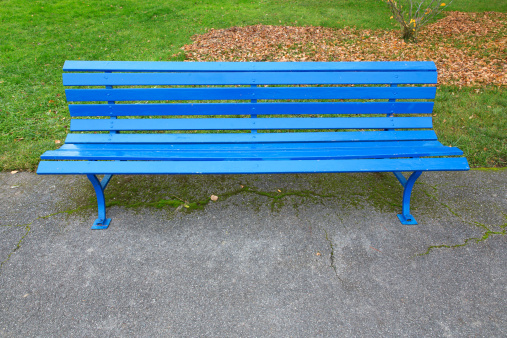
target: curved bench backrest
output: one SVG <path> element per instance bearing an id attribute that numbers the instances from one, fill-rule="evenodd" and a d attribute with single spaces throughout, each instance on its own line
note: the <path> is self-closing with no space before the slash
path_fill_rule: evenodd
<path id="1" fill-rule="evenodd" d="M 271 136 L 278 140 L 293 136 L 271 135 L 283 131 L 356 131 L 342 136 L 354 140 L 355 135 L 376 139 L 399 140 L 403 139 L 420 140 L 437 139 L 431 130 L 433 103 L 427 101 L 435 98 L 436 87 L 421 85 L 437 84 L 437 72 L 434 62 L 199 62 L 180 62 L 67 61 L 64 66 L 63 85 L 73 87 L 66 90 L 67 101 L 75 103 L 68 106 L 72 118 L 70 131 L 110 132 L 92 138 L 104 142 L 122 139 L 120 132 L 141 133 L 147 141 L 149 132 L 158 143 L 164 138 L 161 132 L 193 134 L 197 131 L 211 143 L 218 130 L 239 133 L 256 133 L 260 131 L 270 131 L 270 137 L 263 132 L 243 138 L 249 142 L 268 142 Z M 92 140 L 81 134 L 68 135 L 75 142 Z M 216 135 L 217 142 L 224 142 L 223 135 Z"/>

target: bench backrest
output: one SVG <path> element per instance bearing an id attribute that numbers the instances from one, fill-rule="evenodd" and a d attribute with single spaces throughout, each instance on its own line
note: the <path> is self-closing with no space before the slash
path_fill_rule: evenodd
<path id="1" fill-rule="evenodd" d="M 279 131 L 359 131 L 365 137 L 392 140 L 423 140 L 436 138 L 433 131 L 420 129 L 431 129 L 433 104 L 427 99 L 434 99 L 436 90 L 435 86 L 420 86 L 437 83 L 436 65 L 432 62 L 237 62 L 131 62 L 67 61 L 64 66 L 63 85 L 73 87 L 66 90 L 67 101 L 79 104 L 69 104 L 72 131 L 110 132 L 91 138 L 81 134 L 68 135 L 75 143 L 120 140 L 121 132 L 144 134 L 139 140 L 154 140 L 161 132 L 206 133 L 209 140 L 219 142 L 223 140 L 217 131 L 257 134 L 249 137 L 250 142 L 256 141 L 269 142 L 269 137 L 280 138 Z M 355 132 L 343 136 L 353 139 Z M 382 135 L 377 131 L 392 131 Z M 156 134 L 149 138 L 147 131 Z"/>

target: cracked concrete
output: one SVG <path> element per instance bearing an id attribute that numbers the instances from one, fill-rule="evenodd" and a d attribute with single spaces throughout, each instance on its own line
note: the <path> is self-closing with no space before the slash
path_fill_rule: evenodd
<path id="1" fill-rule="evenodd" d="M 107 214 L 114 219 L 109 230 L 103 231 L 88 230 L 96 216 L 91 187 L 84 177 L 39 177 L 30 173 L 0 174 L 0 322 L 0 336 L 122 336 L 126 335 L 203 336 L 371 336 L 385 335 L 422 336 L 507 336 L 506 275 L 507 170 L 423 174 L 415 188 L 412 208 L 419 225 L 402 226 L 395 215 L 401 208 L 401 191 L 394 178 L 386 174 L 145 177 L 115 178 L 105 194 L 112 200 Z M 204 208 L 190 211 L 159 202 L 174 199 L 192 203 L 203 201 Z M 211 194 L 219 196 L 218 202 L 208 202 Z"/>

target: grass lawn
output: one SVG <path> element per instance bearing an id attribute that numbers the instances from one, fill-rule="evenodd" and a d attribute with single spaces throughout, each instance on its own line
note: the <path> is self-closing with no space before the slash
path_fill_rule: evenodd
<path id="1" fill-rule="evenodd" d="M 61 80 L 62 66 L 65 60 L 183 60 L 182 45 L 190 43 L 191 35 L 204 33 L 207 29 L 260 24 L 301 26 L 310 25 L 342 28 L 348 26 L 371 29 L 396 29 L 385 4 L 377 0 L 313 0 L 301 1 L 279 0 L 228 0 L 180 1 L 173 0 L 117 1 L 45 1 L 3 0 L 0 9 L 0 29 L 2 36 L 0 45 L 0 170 L 35 170 L 42 151 L 58 147 L 54 140 L 64 140 L 68 127 L 69 116 Z M 472 166 L 506 166 L 507 148 L 505 139 L 507 102 L 506 88 L 455 88 L 442 85 L 438 91 L 435 112 L 436 129 L 443 143 L 457 146 L 464 150 Z M 458 0 L 449 9 L 463 11 L 490 11 L 507 12 L 507 2 L 502 0 L 482 1 Z"/>

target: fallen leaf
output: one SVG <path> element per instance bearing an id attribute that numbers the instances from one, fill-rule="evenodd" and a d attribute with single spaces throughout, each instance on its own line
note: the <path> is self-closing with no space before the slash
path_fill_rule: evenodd
<path id="1" fill-rule="evenodd" d="M 59 144 L 62 142 L 59 140 L 55 140 L 55 144 Z"/>
<path id="2" fill-rule="evenodd" d="M 10 172 L 11 174 L 15 174 L 19 171 L 15 170 Z"/>
<path id="3" fill-rule="evenodd" d="M 280 193 L 281 193 L 281 190 L 280 189 L 276 190 Z"/>
<path id="4" fill-rule="evenodd" d="M 503 86 L 507 84 L 505 73 L 505 30 L 507 14 L 498 12 L 470 13 L 453 11 L 445 13 L 445 17 L 425 27 L 419 32 L 418 43 L 405 43 L 400 37 L 400 31 L 384 30 L 363 30 L 352 27 L 339 29 L 310 26 L 281 26 L 259 25 L 221 29 L 210 29 L 205 34 L 192 36 L 193 43 L 182 47 L 188 61 L 346 61 L 354 60 L 369 61 L 415 61 L 434 60 L 438 69 L 438 83 L 462 86 L 474 86 L 486 84 Z"/>

